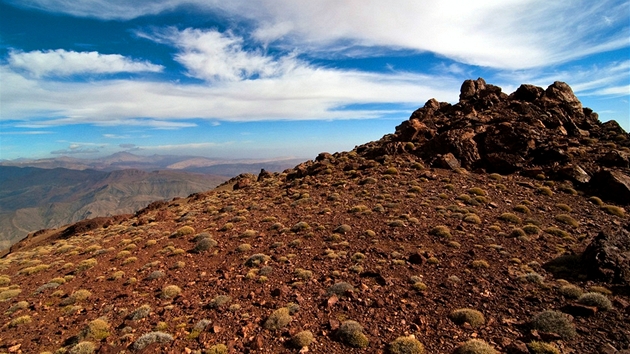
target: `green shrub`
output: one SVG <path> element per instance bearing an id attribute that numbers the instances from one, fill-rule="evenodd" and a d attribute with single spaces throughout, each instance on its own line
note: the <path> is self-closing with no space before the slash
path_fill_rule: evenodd
<path id="1" fill-rule="evenodd" d="M 481 224 L 482 221 L 478 215 L 471 213 L 464 217 L 463 221 L 466 222 L 474 224 Z"/>
<path id="2" fill-rule="evenodd" d="M 526 274 L 519 277 L 520 280 L 526 282 L 531 283 L 542 284 L 544 281 L 544 277 L 541 275 L 535 272 L 531 272 Z"/>
<path id="3" fill-rule="evenodd" d="M 565 239 L 570 237 L 570 234 L 567 232 L 563 230 L 556 227 L 550 227 L 544 230 L 545 232 L 554 236 L 559 237 Z"/>
<path id="4" fill-rule="evenodd" d="M 472 262 L 471 265 L 474 268 L 489 268 L 489 264 L 487 261 L 483 260 L 476 260 Z"/>
<path id="5" fill-rule="evenodd" d="M 500 354 L 493 347 L 484 341 L 479 339 L 471 339 L 461 345 L 457 347 L 454 353 L 457 354 Z"/>
<path id="6" fill-rule="evenodd" d="M 583 293 L 578 299 L 577 302 L 584 305 L 597 307 L 599 309 L 605 311 L 612 309 L 612 304 L 610 300 L 604 295 L 600 293 L 594 292 Z"/>
<path id="7" fill-rule="evenodd" d="M 363 332 L 363 328 L 357 321 L 348 320 L 343 322 L 337 331 L 337 335 L 342 342 L 350 346 L 357 348 L 366 348 L 369 344 L 369 340 Z"/>
<path id="8" fill-rule="evenodd" d="M 561 312 L 557 311 L 548 310 L 534 316 L 530 322 L 532 329 L 538 330 L 544 332 L 555 333 L 566 339 L 572 338 L 576 335 L 576 331 L 568 316 Z"/>
<path id="9" fill-rule="evenodd" d="M 539 235 L 541 231 L 541 229 L 537 226 L 532 224 L 528 224 L 524 226 L 523 225 L 522 229 L 526 234 L 531 235 Z"/>
<path id="10" fill-rule="evenodd" d="M 297 232 L 307 230 L 311 228 L 309 224 L 305 222 L 299 222 L 295 224 L 291 229 L 292 232 Z"/>
<path id="11" fill-rule="evenodd" d="M 424 347 L 422 343 L 412 336 L 407 337 L 399 337 L 390 343 L 388 347 L 388 352 L 392 354 L 420 354 L 424 353 Z"/>
<path id="12" fill-rule="evenodd" d="M 142 350 L 147 346 L 154 343 L 167 343 L 173 341 L 173 336 L 167 333 L 157 331 L 153 332 L 150 332 L 143 335 L 136 340 L 132 345 L 132 349 L 137 350 Z"/>
<path id="13" fill-rule="evenodd" d="M 312 333 L 309 331 L 301 331 L 293 336 L 291 339 L 291 345 L 296 348 L 300 348 L 307 347 L 314 341 L 314 337 Z"/>
<path id="14" fill-rule="evenodd" d="M 453 311 L 449 314 L 449 318 L 458 325 L 462 325 L 465 323 L 471 324 L 469 325 L 474 328 L 482 326 L 485 322 L 485 318 L 482 313 L 476 310 L 468 308 L 464 308 L 462 309 L 458 309 Z"/>
<path id="15" fill-rule="evenodd" d="M 5 314 L 9 315 L 19 310 L 21 310 L 25 309 L 29 307 L 29 303 L 26 301 L 19 301 L 9 308 L 5 313 Z"/>
<path id="16" fill-rule="evenodd" d="M 78 263 L 76 270 L 79 271 L 84 271 L 93 267 L 97 265 L 97 260 L 93 258 L 92 258 L 81 261 L 79 264 Z"/>
<path id="17" fill-rule="evenodd" d="M 275 330 L 283 328 L 289 324 L 293 319 L 290 314 L 290 310 L 286 307 L 283 307 L 276 310 L 268 317 L 263 326 L 266 329 L 271 330 Z"/>
<path id="18" fill-rule="evenodd" d="M 554 194 L 552 190 L 548 187 L 539 187 L 537 190 L 538 193 L 544 195 L 548 196 L 552 196 Z"/>

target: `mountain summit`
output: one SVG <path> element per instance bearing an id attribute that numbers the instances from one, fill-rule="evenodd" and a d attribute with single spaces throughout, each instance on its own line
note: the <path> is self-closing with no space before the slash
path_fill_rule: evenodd
<path id="1" fill-rule="evenodd" d="M 583 107 L 566 84 L 557 82 L 545 89 L 525 84 L 509 95 L 480 79 L 463 82 L 459 103 L 453 105 L 430 100 L 390 135 L 343 153 L 325 153 L 281 173 L 242 174 L 215 189 L 167 202 L 156 202 L 133 215 L 87 220 L 56 230 L 42 231 L 13 246 L 10 253 L 0 260 L 0 312 L 3 316 L 0 351 L 14 352 L 99 353 L 497 353 L 522 354 L 557 353 L 626 353 L 630 352 L 630 224 L 624 205 L 628 205 L 630 137 L 614 122 L 600 123 L 595 112 Z"/>

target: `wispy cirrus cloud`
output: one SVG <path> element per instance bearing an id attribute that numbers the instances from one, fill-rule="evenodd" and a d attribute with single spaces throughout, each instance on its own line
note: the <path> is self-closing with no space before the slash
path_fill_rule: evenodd
<path id="1" fill-rule="evenodd" d="M 250 22 L 254 30 L 253 36 L 261 41 L 298 49 L 302 52 L 317 51 L 328 54 L 342 50 L 351 57 L 357 53 L 378 53 L 380 47 L 409 49 L 430 52 L 467 64 L 506 69 L 522 69 L 544 66 L 628 46 L 630 41 L 630 27 L 627 20 L 630 4 L 623 0 L 604 0 L 600 1 L 580 0 L 565 2 L 538 0 L 475 1 L 441 0 L 408 1 L 354 0 L 341 1 L 331 0 L 310 1 L 306 0 L 261 0 L 256 3 L 256 11 L 252 11 L 250 2 L 243 0 L 224 1 L 212 0 L 185 0 L 127 1 L 81 0 L 70 2 L 63 0 L 26 0 L 13 3 L 19 6 L 33 7 L 48 11 L 67 13 L 77 16 L 127 20 L 140 16 L 168 11 L 184 6 L 194 6 L 199 11 L 218 14 L 224 14 Z"/>
<path id="2" fill-rule="evenodd" d="M 146 61 L 140 61 L 131 59 L 118 54 L 103 54 L 96 52 L 84 52 L 68 51 L 61 49 L 41 51 L 39 50 L 26 52 L 11 50 L 8 55 L 7 59 L 8 65 L 13 70 L 20 71 L 24 71 L 37 78 L 48 76 L 67 76 L 81 74 L 111 74 L 125 72 L 161 72 L 164 68 Z"/>

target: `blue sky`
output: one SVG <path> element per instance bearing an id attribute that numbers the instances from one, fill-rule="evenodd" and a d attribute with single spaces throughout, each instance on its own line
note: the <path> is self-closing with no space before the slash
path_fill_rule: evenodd
<path id="1" fill-rule="evenodd" d="M 140 154 L 180 154 L 230 158 L 313 157 L 319 152 L 348 150 L 389 133 L 429 98 L 456 103 L 462 80 L 480 77 L 509 93 L 525 82 L 545 87 L 557 80 L 568 82 L 584 104 L 599 113 L 602 121 L 615 119 L 628 131 L 630 127 L 630 2 L 623 0 L 588 1 L 508 0 L 499 1 L 412 0 L 260 0 L 255 2 L 239 0 L 0 0 L 0 159 L 101 156 L 125 150 Z"/>

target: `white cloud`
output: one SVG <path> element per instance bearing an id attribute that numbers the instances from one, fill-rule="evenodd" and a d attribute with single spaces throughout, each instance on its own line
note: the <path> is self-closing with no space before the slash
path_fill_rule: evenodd
<path id="1" fill-rule="evenodd" d="M 7 60 L 10 67 L 15 70 L 22 70 L 26 71 L 35 77 L 52 76 L 68 76 L 78 74 L 108 74 L 124 72 L 159 72 L 163 70 L 163 66 L 155 65 L 145 61 L 135 61 L 118 54 L 101 54 L 97 52 L 82 52 L 68 51 L 61 49 L 54 50 L 25 52 L 15 51 L 10 51 Z"/>
<path id="2" fill-rule="evenodd" d="M 196 6 L 199 10 L 249 20 L 256 29 L 254 35 L 261 41 L 298 49 L 303 52 L 314 50 L 330 53 L 335 49 L 350 48 L 349 54 L 359 46 L 363 51 L 380 46 L 432 52 L 464 63 L 497 68 L 520 69 L 537 67 L 564 62 L 590 54 L 626 47 L 630 44 L 630 28 L 627 21 L 630 4 L 624 0 L 578 0 L 568 1 L 528 0 L 481 0 L 473 1 L 451 0 L 426 0 L 420 1 L 398 0 L 385 1 L 379 0 L 259 0 L 255 5 L 245 0 L 220 1 L 216 0 L 141 0 L 130 2 L 123 0 L 31 0 L 19 2 L 18 6 L 30 6 L 45 10 L 106 19 L 125 19 L 172 10 L 180 6 Z"/>

